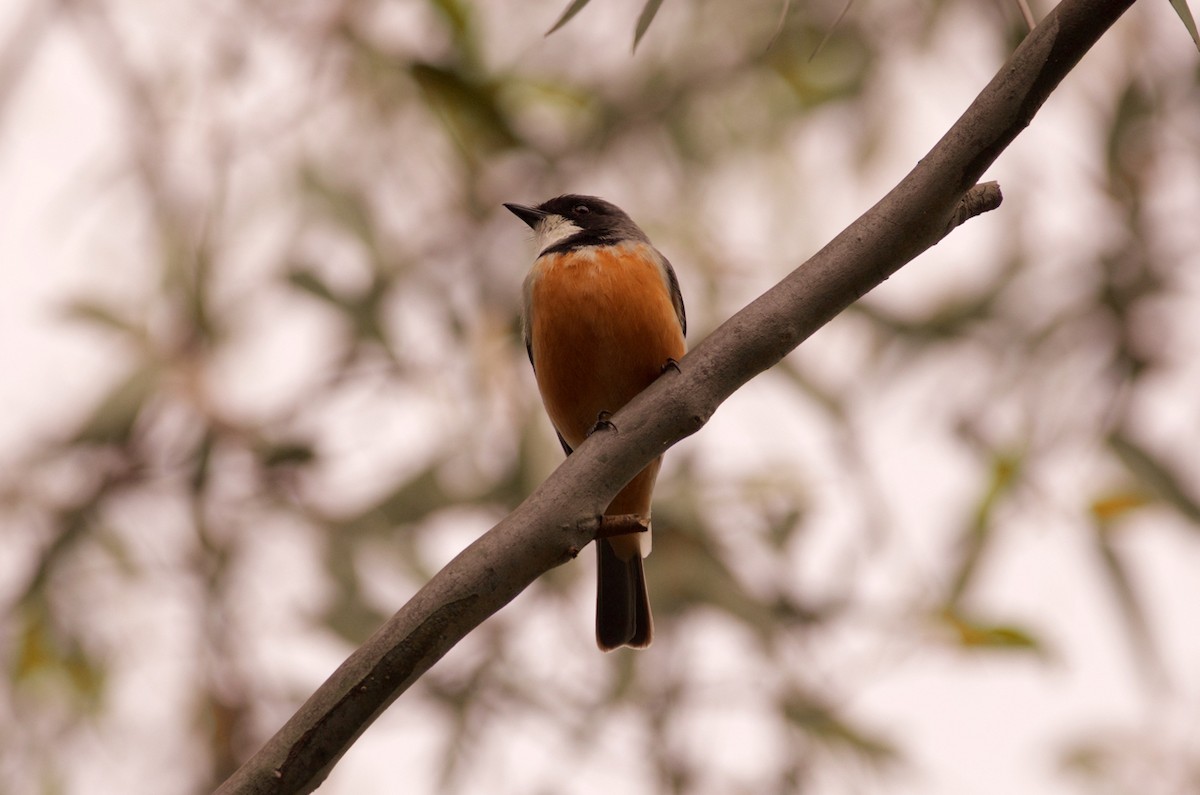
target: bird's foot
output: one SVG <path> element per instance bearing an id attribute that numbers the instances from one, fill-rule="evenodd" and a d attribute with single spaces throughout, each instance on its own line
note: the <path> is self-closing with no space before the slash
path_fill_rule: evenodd
<path id="1" fill-rule="evenodd" d="M 617 431 L 617 427 L 611 422 L 612 412 L 604 410 L 599 412 L 595 425 L 588 431 L 587 436 L 590 436 L 600 430 L 608 430 Z"/>
<path id="2" fill-rule="evenodd" d="M 648 517 L 635 514 L 622 514 L 618 515 L 606 515 L 601 517 L 600 524 L 595 535 L 596 539 L 610 538 L 648 532 L 650 527 L 650 521 Z"/>

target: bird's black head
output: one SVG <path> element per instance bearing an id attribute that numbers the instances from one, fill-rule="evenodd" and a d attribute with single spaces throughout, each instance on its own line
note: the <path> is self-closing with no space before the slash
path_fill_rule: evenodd
<path id="1" fill-rule="evenodd" d="M 539 246 L 539 254 L 553 253 L 591 245 L 612 245 L 628 240 L 648 241 L 646 236 L 623 210 L 615 205 L 597 197 L 573 194 L 568 194 L 553 198 L 535 207 L 512 204 L 504 205 L 534 230 Z"/>

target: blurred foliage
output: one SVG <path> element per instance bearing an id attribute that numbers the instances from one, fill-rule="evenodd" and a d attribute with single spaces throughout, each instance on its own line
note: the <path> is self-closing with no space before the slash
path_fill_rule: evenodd
<path id="1" fill-rule="evenodd" d="M 633 50 L 637 49 L 638 44 L 649 28 L 662 5 L 662 0 L 646 0 L 638 17 L 634 33 Z M 570 4 L 566 7 L 559 18 L 549 30 L 547 35 L 556 31 L 568 22 L 588 4 L 589 0 L 573 0 Z"/>
<path id="2" fill-rule="evenodd" d="M 2 457 L 0 527 L 8 554 L 0 754 L 0 791 L 95 791 L 94 781 L 138 781 L 145 792 L 205 792 L 270 735 L 329 669 L 462 546 L 519 503 L 559 459 L 519 345 L 518 290 L 530 253 L 500 204 L 584 190 L 624 205 L 677 265 L 697 340 L 831 237 L 941 134 L 898 140 L 940 83 L 927 81 L 896 100 L 897 77 L 950 73 L 960 38 L 991 55 L 976 89 L 1021 36 L 1016 4 L 894 3 L 805 2 L 637 4 L 412 2 L 141 4 L 120 0 L 28 4 L 0 53 L 0 119 L 6 123 L 52 34 L 77 50 L 114 117 L 116 147 L 81 184 L 99 281 L 61 300 L 62 315 L 112 360 L 104 389 L 46 406 L 58 430 Z M 990 245 L 974 237 L 956 264 L 914 265 L 892 281 L 919 285 L 917 304 L 888 292 L 865 300 L 746 392 L 775 395 L 768 412 L 723 408 L 722 421 L 667 457 L 648 572 L 660 637 L 649 653 L 600 656 L 590 645 L 591 562 L 557 569 L 456 649 L 393 708 L 405 765 L 434 749 L 433 791 L 555 792 L 562 765 L 629 791 L 786 793 L 886 781 L 906 758 L 906 727 L 867 716 L 852 696 L 900 667 L 888 649 L 938 650 L 1045 665 L 1070 651 L 1055 634 L 1052 603 L 1031 614 L 988 582 L 1028 533 L 1086 538 L 1077 565 L 1096 576 L 1144 681 L 1167 693 L 1172 685 L 1131 541 L 1153 531 L 1192 541 L 1200 521 L 1195 403 L 1176 415 L 1162 409 L 1198 383 L 1187 343 L 1198 243 L 1184 212 L 1161 199 L 1178 175 L 1200 176 L 1197 71 L 1154 54 L 1155 23 L 1142 16 L 1113 33 L 1102 80 L 1088 82 L 1087 130 L 1068 155 L 1096 164 L 1065 239 L 1044 223 L 1043 174 L 1063 153 L 1036 154 L 1002 211 L 970 224 L 1002 229 Z M 1145 742 L 1063 738 L 1064 769 L 1083 779 L 1137 766 L 1141 749 L 1195 785 L 1195 749 L 1162 749 L 1156 726 Z M 936 512 L 912 521 L 908 497 L 931 489 Z M 640 750 L 625 770 L 614 761 L 631 740 Z M 956 267 L 969 276 L 949 289 L 937 280 Z M 511 751 L 527 728 L 541 747 Z M 870 585 L 888 572 L 885 598 Z"/>

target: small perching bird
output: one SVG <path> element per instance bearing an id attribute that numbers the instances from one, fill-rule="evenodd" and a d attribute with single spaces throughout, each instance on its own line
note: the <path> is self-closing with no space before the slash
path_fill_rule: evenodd
<path id="1" fill-rule="evenodd" d="M 686 316 L 677 278 L 668 260 L 652 246 L 647 236 L 619 207 L 593 196 L 563 195 L 533 207 L 514 204 L 504 205 L 533 229 L 538 254 L 524 283 L 523 322 L 525 343 L 546 410 L 567 455 L 594 430 L 685 354 Z M 653 629 L 642 560 L 651 550 L 650 530 L 597 540 L 598 572 L 596 632 L 598 647 L 607 651 L 626 645 L 643 649 L 652 641 Z M 607 507 L 606 516 L 635 515 L 649 522 L 654 485 L 662 460 L 661 455 L 631 480 Z"/>

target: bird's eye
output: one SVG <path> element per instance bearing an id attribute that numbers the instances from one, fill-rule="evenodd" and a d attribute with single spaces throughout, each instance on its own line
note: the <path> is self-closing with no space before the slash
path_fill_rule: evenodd
<path id="1" fill-rule="evenodd" d="M 573 214 L 578 216 L 582 215 L 586 215 L 590 213 L 590 209 L 585 205 L 577 205 L 572 209 Z"/>

